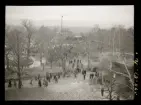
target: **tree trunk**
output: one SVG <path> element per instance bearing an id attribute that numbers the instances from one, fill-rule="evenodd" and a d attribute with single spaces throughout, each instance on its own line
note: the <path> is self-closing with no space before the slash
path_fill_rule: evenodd
<path id="1" fill-rule="evenodd" d="M 20 90 L 22 86 L 21 75 L 20 70 L 18 73 L 18 87 Z"/>
<path id="2" fill-rule="evenodd" d="M 103 71 L 101 72 L 102 78 L 102 86 L 103 84 Z"/>
<path id="3" fill-rule="evenodd" d="M 27 62 L 29 59 L 29 44 L 28 42 L 27 49 Z"/>
<path id="4" fill-rule="evenodd" d="M 28 47 L 27 52 L 27 63 L 29 60 L 29 54 L 30 52 Z M 29 64 L 27 67 L 29 68 Z"/>
<path id="5" fill-rule="evenodd" d="M 61 59 L 62 63 L 62 67 L 63 71 L 65 71 L 64 68 L 64 59 Z"/>
<path id="6" fill-rule="evenodd" d="M 19 81 L 18 88 L 21 89 L 22 83 L 21 78 L 20 65 L 20 57 L 19 44 L 19 36 L 17 34 L 17 52 L 18 50 L 17 57 L 18 61 L 17 65 L 18 73 L 18 79 Z"/>
<path id="7" fill-rule="evenodd" d="M 88 42 L 88 70 L 90 66 L 90 56 L 89 52 L 90 44 Z"/>
<path id="8" fill-rule="evenodd" d="M 63 73 L 63 77 L 65 77 L 66 73 L 65 63 L 65 59 L 62 59 L 62 65 Z"/>
<path id="9" fill-rule="evenodd" d="M 6 59 L 7 63 L 6 61 L 7 65 L 7 70 L 9 70 L 9 63 L 8 54 L 6 54 Z"/>
<path id="10" fill-rule="evenodd" d="M 42 53 L 40 51 L 40 65 L 42 65 Z"/>
<path id="11" fill-rule="evenodd" d="M 28 43 L 27 56 L 27 60 L 29 60 L 30 52 L 30 47 L 31 39 L 29 34 L 28 37 Z"/>
<path id="12" fill-rule="evenodd" d="M 112 93 L 111 95 L 112 92 L 110 90 L 109 95 L 109 100 L 112 100 Z"/>
<path id="13" fill-rule="evenodd" d="M 64 60 L 64 68 L 66 72 L 66 65 L 67 57 L 67 53 L 66 56 Z"/>
<path id="14" fill-rule="evenodd" d="M 27 50 L 27 60 L 29 60 L 29 47 Z"/>
<path id="15" fill-rule="evenodd" d="M 112 98 L 113 88 L 112 85 L 113 87 L 113 81 L 112 83 L 113 79 L 114 78 L 111 78 L 110 83 L 110 88 L 109 95 L 109 99 L 112 100 L 113 96 Z"/>
<path id="16" fill-rule="evenodd" d="M 114 53 L 115 49 L 115 32 L 114 30 L 113 42 L 113 57 L 115 53 L 115 51 Z"/>
<path id="17" fill-rule="evenodd" d="M 88 53 L 88 70 L 90 66 L 90 62 L 89 51 Z"/>

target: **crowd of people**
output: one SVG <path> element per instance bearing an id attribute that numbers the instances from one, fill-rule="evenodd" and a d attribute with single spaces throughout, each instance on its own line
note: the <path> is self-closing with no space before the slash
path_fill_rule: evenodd
<path id="1" fill-rule="evenodd" d="M 86 75 L 90 74 L 89 75 L 89 80 L 93 80 L 96 79 L 96 80 L 100 77 L 99 72 L 98 72 L 96 67 L 92 68 L 91 72 L 89 73 L 87 73 L 88 70 L 83 68 L 82 66 L 84 65 L 82 64 L 81 60 L 75 60 L 73 61 L 69 61 L 69 64 L 72 64 L 72 67 L 75 69 L 73 70 L 74 78 L 77 78 L 77 75 L 80 74 L 81 74 L 84 80 L 86 79 Z M 60 76 L 64 77 L 62 72 L 58 73 L 48 73 L 47 71 L 46 76 L 43 77 L 42 75 L 41 77 L 39 73 L 38 76 L 35 76 L 35 79 L 32 78 L 29 83 L 31 85 L 33 85 L 33 80 L 37 81 L 38 82 L 38 86 L 41 87 L 47 87 L 49 84 L 49 82 L 54 81 L 56 83 L 58 83 L 58 80 L 62 77 Z M 16 81 L 18 80 L 10 79 L 8 82 L 8 86 L 9 88 L 13 86 L 12 85 L 15 87 L 17 87 L 17 83 Z M 101 88 L 101 96 L 104 96 L 104 90 L 105 92 L 103 85 Z M 74 65 L 75 62 L 77 62 L 77 64 L 76 68 L 74 68 Z M 118 95 L 117 98 L 118 101 L 120 99 Z M 81 67 L 78 65 L 79 64 L 81 64 Z M 96 83 L 97 85 L 97 82 Z"/>
<path id="2" fill-rule="evenodd" d="M 41 78 L 40 74 L 37 76 L 35 76 L 35 79 L 31 78 L 29 83 L 31 86 L 34 85 L 33 82 L 34 80 L 38 82 L 38 86 L 40 87 L 44 86 L 47 87 L 49 82 L 51 82 L 51 80 L 55 81 L 55 83 L 58 83 L 58 79 L 59 79 L 62 73 L 46 73 L 46 76 L 42 77 Z M 8 82 L 8 87 L 10 88 L 14 86 L 16 89 L 17 87 L 17 81 L 19 80 L 15 79 L 9 79 Z"/>
<path id="3" fill-rule="evenodd" d="M 58 79 L 59 80 L 61 75 L 63 74 L 61 73 L 46 73 L 46 75 L 47 76 L 43 77 L 43 80 L 39 73 L 38 77 L 35 77 L 38 82 L 38 86 L 40 87 L 44 86 L 47 87 L 49 82 L 53 81 L 52 80 L 56 83 L 58 83 Z"/>

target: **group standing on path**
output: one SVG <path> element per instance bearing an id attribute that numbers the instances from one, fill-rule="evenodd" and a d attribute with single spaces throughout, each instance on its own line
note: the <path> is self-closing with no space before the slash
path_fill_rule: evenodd
<path id="1" fill-rule="evenodd" d="M 8 82 L 8 87 L 11 88 L 13 86 L 16 88 L 17 87 L 17 83 L 15 79 L 10 79 Z M 13 85 L 12 84 L 13 81 Z"/>
<path id="2" fill-rule="evenodd" d="M 43 80 L 42 78 L 39 73 L 38 76 L 35 76 L 35 81 L 39 82 L 38 83 L 39 88 L 40 87 L 44 86 L 47 87 L 49 82 L 51 82 L 51 80 L 54 80 L 56 84 L 57 82 L 58 84 L 58 79 L 60 79 L 61 74 L 59 73 L 46 73 L 46 75 Z M 77 65 L 77 67 L 74 71 L 74 77 L 77 78 L 77 75 L 80 73 L 82 73 L 84 81 L 86 79 L 87 71 L 87 70 L 83 68 L 79 68 L 81 67 L 78 65 L 80 62 L 82 66 L 83 65 L 81 61 L 82 60 L 78 60 L 74 59 L 74 61 L 69 61 L 69 63 L 73 63 L 74 62 L 75 63 L 76 61 Z M 8 87 L 12 87 L 12 80 L 9 80 Z M 32 78 L 29 83 L 32 87 L 33 85 L 33 78 Z M 92 72 L 90 75 L 90 79 L 93 79 L 94 75 Z M 17 87 L 17 84 L 15 80 L 14 82 L 14 86 Z M 96 68 L 94 68 L 93 71 L 94 73 L 96 70 Z"/>
<path id="3" fill-rule="evenodd" d="M 35 75 L 35 79 L 31 78 L 30 80 L 29 78 L 29 82 L 30 86 L 33 86 L 34 84 L 34 80 L 37 82 L 39 87 L 45 86 L 46 87 L 47 87 L 49 82 L 51 82 L 51 80 L 54 80 L 55 83 L 58 83 L 58 79 L 60 79 L 61 73 L 46 73 L 46 76 L 42 77 L 41 76 L 39 73 L 36 77 Z M 15 79 L 9 79 L 8 82 L 8 88 L 12 88 L 14 86 L 16 89 L 17 87 L 17 80 Z"/>
<path id="4" fill-rule="evenodd" d="M 43 83 L 42 84 L 42 79 L 40 75 L 40 73 L 37 78 L 38 82 L 38 86 L 40 87 L 44 86 L 47 87 L 49 82 L 51 82 L 51 80 L 54 80 L 56 84 L 57 82 L 58 84 L 58 79 L 60 79 L 61 73 L 46 73 L 46 75 L 43 79 Z"/>
<path id="5" fill-rule="evenodd" d="M 81 72 L 83 76 L 84 81 L 86 78 L 86 74 L 87 70 L 83 68 L 83 62 L 82 64 L 81 60 L 77 59 L 79 60 L 75 59 L 74 60 L 70 60 L 69 63 L 71 66 L 72 64 L 72 69 L 74 70 L 73 75 L 74 73 L 74 78 L 77 78 L 77 75 Z M 93 80 L 95 76 L 97 79 L 99 76 L 99 72 L 98 74 L 97 69 L 95 66 L 92 70 L 92 73 L 91 71 L 89 78 L 90 76 L 90 80 Z M 76 65 L 76 66 L 75 67 L 75 65 Z M 97 81 L 97 80 L 96 79 L 96 81 Z"/>

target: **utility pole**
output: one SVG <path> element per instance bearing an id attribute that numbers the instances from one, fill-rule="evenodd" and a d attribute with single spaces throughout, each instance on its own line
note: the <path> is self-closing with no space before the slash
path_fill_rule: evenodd
<path id="1" fill-rule="evenodd" d="M 61 16 L 61 36 L 62 34 L 62 30 L 63 20 L 63 16 Z"/>
<path id="2" fill-rule="evenodd" d="M 65 52 L 65 58 L 62 61 L 63 70 L 66 71 L 66 57 L 67 56 Z M 61 16 L 61 30 L 60 31 L 62 36 L 63 35 L 62 29 L 63 29 L 63 16 Z M 62 43 L 62 42 L 61 43 Z M 62 44 L 61 44 L 62 45 Z"/>

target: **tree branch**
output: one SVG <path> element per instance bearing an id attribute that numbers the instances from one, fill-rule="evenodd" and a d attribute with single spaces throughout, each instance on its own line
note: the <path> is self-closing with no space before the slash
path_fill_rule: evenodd
<path id="1" fill-rule="evenodd" d="M 125 84 L 120 83 L 116 83 L 116 85 L 119 84 L 124 85 L 131 89 L 133 91 L 135 90 L 129 86 Z"/>
<path id="2" fill-rule="evenodd" d="M 125 56 L 124 59 L 123 63 L 129 76 L 130 81 L 133 87 L 134 87 L 134 85 L 133 81 L 131 77 L 131 75 L 125 63 Z"/>
<path id="3" fill-rule="evenodd" d="M 114 71 L 115 70 L 109 70 L 116 73 L 117 74 L 119 74 L 125 76 L 125 77 L 129 78 L 129 76 L 123 73 Z"/>

